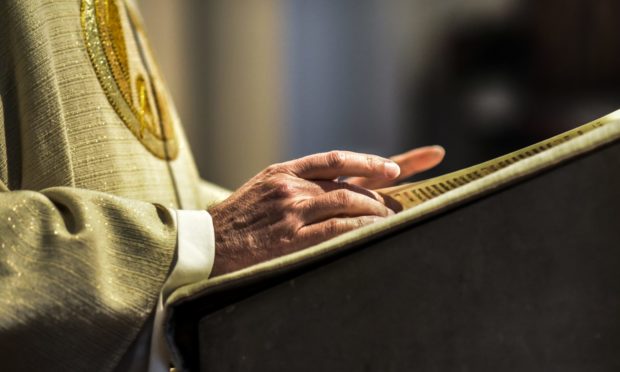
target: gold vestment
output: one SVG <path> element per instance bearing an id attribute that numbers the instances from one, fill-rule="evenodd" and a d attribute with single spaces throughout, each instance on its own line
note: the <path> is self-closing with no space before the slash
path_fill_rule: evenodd
<path id="1" fill-rule="evenodd" d="M 175 258 L 176 228 L 167 208 L 202 209 L 226 196 L 227 192 L 200 180 L 177 116 L 150 56 L 138 14 L 130 3 L 110 0 L 4 0 L 0 5 L 0 206 L 0 370 L 112 370 L 119 362 L 153 310 L 161 288 Z"/>

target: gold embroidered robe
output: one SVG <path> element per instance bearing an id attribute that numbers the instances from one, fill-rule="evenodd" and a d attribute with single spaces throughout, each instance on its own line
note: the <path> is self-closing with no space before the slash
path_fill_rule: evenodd
<path id="1" fill-rule="evenodd" d="M 200 209 L 227 195 L 225 191 L 200 180 L 178 119 L 152 62 L 137 13 L 131 4 L 118 0 L 3 0 L 0 6 L 0 196 L 0 370 L 113 370 L 129 347 L 153 310 L 161 287 L 175 257 L 176 229 L 167 208 Z"/>

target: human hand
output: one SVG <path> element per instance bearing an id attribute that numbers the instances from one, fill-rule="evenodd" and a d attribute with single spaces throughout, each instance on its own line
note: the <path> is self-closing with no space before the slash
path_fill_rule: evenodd
<path id="1" fill-rule="evenodd" d="M 214 225 L 216 244 L 216 255 L 212 276 L 220 275 L 308 247 L 348 231 L 374 222 L 394 213 L 379 194 L 349 183 L 335 181 L 339 177 L 362 177 L 366 180 L 381 180 L 385 181 L 397 179 L 400 173 L 399 166 L 393 161 L 376 156 L 342 151 L 332 151 L 270 166 L 247 182 L 227 199 L 209 209 Z"/>
<path id="2" fill-rule="evenodd" d="M 432 168 L 439 164 L 443 159 L 445 155 L 445 151 L 443 147 L 439 146 L 429 146 L 425 147 L 417 148 L 389 158 L 398 164 L 401 170 L 399 177 L 392 179 L 383 179 L 375 178 L 355 177 L 347 179 L 346 182 L 369 189 L 376 189 L 389 187 L 409 177 Z"/>

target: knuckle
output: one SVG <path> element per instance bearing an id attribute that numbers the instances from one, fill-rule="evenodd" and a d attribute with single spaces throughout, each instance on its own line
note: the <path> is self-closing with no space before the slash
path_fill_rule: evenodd
<path id="1" fill-rule="evenodd" d="M 290 228 L 290 231 L 291 235 L 295 235 L 300 228 L 304 226 L 304 222 L 302 219 L 299 215 L 295 214 L 296 215 L 289 215 L 287 219 L 287 223 Z"/>
<path id="2" fill-rule="evenodd" d="M 368 216 L 368 217 L 361 219 L 361 223 L 360 227 L 361 227 L 375 223 L 380 221 L 384 218 L 381 216 Z"/>
<path id="3" fill-rule="evenodd" d="M 303 202 L 303 203 L 299 205 L 299 215 L 302 216 L 309 216 L 314 214 L 323 207 L 324 207 L 324 203 L 320 200 L 316 199 L 312 198 L 314 199 L 308 199 Z"/>
<path id="4" fill-rule="evenodd" d="M 293 241 L 298 231 L 303 225 L 303 223 L 297 215 L 290 213 L 288 213 L 284 218 L 282 222 L 283 226 L 281 237 L 289 241 Z"/>
<path id="5" fill-rule="evenodd" d="M 265 167 L 264 173 L 268 175 L 274 175 L 279 173 L 283 173 L 283 169 L 284 167 L 282 164 L 278 163 L 270 165 L 266 168 Z"/>
<path id="6" fill-rule="evenodd" d="M 293 202 L 295 203 L 290 203 L 284 211 L 284 221 L 287 226 L 297 226 L 303 223 L 302 217 L 305 210 L 304 204 L 297 202 Z"/>
<path id="7" fill-rule="evenodd" d="M 352 198 L 351 192 L 345 189 L 341 189 L 334 192 L 334 203 L 337 205 L 345 207 L 345 206 L 349 206 L 352 202 L 353 196 Z"/>
<path id="8" fill-rule="evenodd" d="M 325 229 L 326 233 L 331 236 L 339 234 L 341 230 L 341 225 L 339 221 L 337 220 L 330 220 L 326 222 Z"/>
<path id="9" fill-rule="evenodd" d="M 346 155 L 341 151 L 333 150 L 335 151 L 331 151 L 326 154 L 326 159 L 328 167 L 338 169 L 343 168 L 345 165 L 345 159 Z"/>
<path id="10" fill-rule="evenodd" d="M 311 198 L 303 198 L 291 204 L 289 211 L 291 213 L 297 216 L 302 216 L 309 212 L 310 211 L 315 208 L 315 204 L 316 204 L 315 200 Z"/>
<path id="11" fill-rule="evenodd" d="M 366 159 L 367 165 L 369 169 L 373 170 L 377 168 L 378 166 L 377 158 L 376 160 L 375 157 L 371 156 L 367 156 Z"/>
<path id="12" fill-rule="evenodd" d="M 359 218 L 355 220 L 354 228 L 360 228 L 369 224 L 372 223 L 372 218 Z"/>
<path id="13" fill-rule="evenodd" d="M 278 179 L 273 185 L 273 193 L 276 198 L 278 198 L 283 199 L 292 197 L 295 193 L 294 186 L 284 180 L 280 179 Z"/>

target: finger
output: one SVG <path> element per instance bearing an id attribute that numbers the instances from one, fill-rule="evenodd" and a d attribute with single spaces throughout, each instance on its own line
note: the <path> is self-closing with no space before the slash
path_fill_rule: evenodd
<path id="1" fill-rule="evenodd" d="M 428 146 L 426 147 L 418 148 L 390 158 L 401 166 L 401 173 L 398 179 L 403 179 L 432 168 L 439 164 L 443 159 L 445 155 L 445 149 L 440 146 Z"/>
<path id="2" fill-rule="evenodd" d="M 301 210 L 301 218 L 306 225 L 317 223 L 335 217 L 339 217 L 378 216 L 385 217 L 395 213 L 378 201 L 367 196 L 345 189 L 338 189 L 300 202 L 299 206 Z"/>
<path id="3" fill-rule="evenodd" d="M 317 186 L 320 191 L 316 194 L 318 195 L 336 190 L 340 190 L 344 189 L 348 190 L 364 195 L 368 197 L 376 200 L 383 203 L 383 196 L 380 194 L 372 190 L 370 190 L 360 186 L 351 184 L 346 181 L 320 181 L 312 181 L 313 184 Z"/>
<path id="4" fill-rule="evenodd" d="M 373 189 L 391 186 L 399 181 L 434 167 L 442 161 L 445 155 L 445 150 L 440 146 L 429 146 L 418 148 L 392 157 L 391 159 L 397 163 L 401 169 L 401 173 L 398 178 L 390 180 L 380 179 L 370 179 L 361 177 L 347 178 L 347 182 L 367 188 Z"/>
<path id="5" fill-rule="evenodd" d="M 315 180 L 329 180 L 344 176 L 349 177 L 356 176 L 372 178 L 378 178 L 393 179 L 397 178 L 400 173 L 400 169 L 396 163 L 388 159 L 373 155 L 349 152 L 345 151 L 332 151 L 330 152 L 312 155 L 282 164 L 287 169 L 300 178 Z"/>
<path id="6" fill-rule="evenodd" d="M 359 216 L 361 217 L 345 218 L 334 218 L 314 224 L 303 227 L 298 232 L 298 236 L 305 246 L 310 246 L 325 241 L 343 233 L 383 220 L 383 217 L 373 216 Z"/>
<path id="7" fill-rule="evenodd" d="M 403 206 L 397 201 L 391 197 L 384 195 L 373 190 L 368 189 L 357 185 L 352 185 L 345 181 L 314 181 L 314 184 L 319 185 L 323 191 L 328 192 L 333 190 L 342 189 L 344 188 L 361 194 L 376 200 L 378 201 L 394 212 L 399 212 L 403 210 Z"/>
<path id="8" fill-rule="evenodd" d="M 345 189 L 361 194 L 378 201 L 394 212 L 400 212 L 403 208 L 399 202 L 389 196 L 381 194 L 375 191 L 356 185 L 349 184 L 348 182 L 342 181 L 313 181 L 310 183 L 316 187 L 308 192 L 309 194 L 320 195 L 325 192 L 329 192 L 334 190 Z"/>

